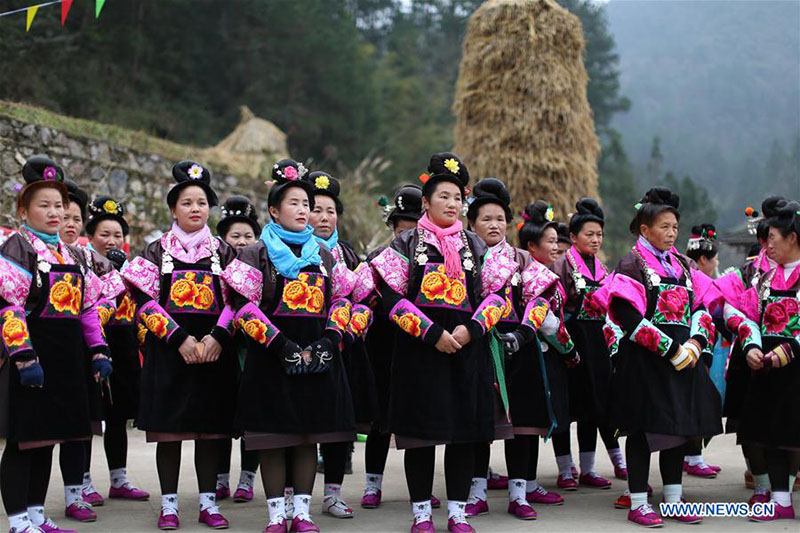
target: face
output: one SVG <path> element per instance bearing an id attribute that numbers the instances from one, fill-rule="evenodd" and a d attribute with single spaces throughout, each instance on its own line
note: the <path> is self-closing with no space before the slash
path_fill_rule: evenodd
<path id="1" fill-rule="evenodd" d="M 528 242 L 528 251 L 538 262 L 548 266 L 555 262 L 559 255 L 559 249 L 558 236 L 556 230 L 551 227 L 545 229 L 538 245 L 532 242 Z"/>
<path id="2" fill-rule="evenodd" d="M 175 207 L 171 208 L 171 213 L 181 229 L 188 233 L 194 232 L 203 228 L 207 222 L 210 208 L 206 194 L 202 188 L 195 186 L 189 186 L 180 191 Z"/>
<path id="3" fill-rule="evenodd" d="M 450 182 L 443 182 L 436 185 L 430 199 L 423 197 L 423 206 L 427 213 L 430 220 L 439 227 L 449 227 L 457 221 L 462 208 L 462 196 L 459 187 Z"/>
<path id="4" fill-rule="evenodd" d="M 44 187 L 34 192 L 28 206 L 20 208 L 18 215 L 28 226 L 37 231 L 51 235 L 57 234 L 63 222 L 65 211 L 65 207 L 60 192 L 53 188 L 49 187 Z"/>
<path id="5" fill-rule="evenodd" d="M 413 220 L 403 219 L 396 219 L 393 231 L 395 236 L 399 235 L 403 231 L 410 229 L 416 228 L 417 222 Z"/>
<path id="6" fill-rule="evenodd" d="M 643 224 L 640 227 L 640 234 L 646 238 L 655 248 L 662 252 L 670 250 L 673 246 L 677 238 L 679 226 L 677 218 L 674 213 L 667 211 L 663 211 L 656 217 L 651 226 Z"/>
<path id="7" fill-rule="evenodd" d="M 558 258 L 566 254 L 567 250 L 572 246 L 570 244 L 565 242 L 559 241 L 558 244 L 557 258 Z"/>
<path id="8" fill-rule="evenodd" d="M 93 248 L 103 255 L 107 255 L 108 251 L 115 249 L 122 249 L 124 241 L 124 234 L 121 226 L 118 221 L 106 219 L 99 222 L 95 228 L 94 234 L 90 236 L 90 242 Z"/>
<path id="9" fill-rule="evenodd" d="M 317 195 L 315 198 L 315 205 L 310 215 L 310 224 L 314 229 L 314 234 L 319 237 L 325 239 L 329 238 L 333 233 L 337 225 L 337 214 L 335 202 L 332 198 L 326 195 Z"/>
<path id="10" fill-rule="evenodd" d="M 269 209 L 270 215 L 275 222 L 279 224 L 285 229 L 290 231 L 299 232 L 305 229 L 309 222 L 310 208 L 310 204 L 308 196 L 304 189 L 295 186 L 288 189 L 285 193 L 278 207 L 272 206 Z"/>
<path id="11" fill-rule="evenodd" d="M 603 242 L 603 227 L 597 222 L 591 221 L 583 224 L 578 234 L 570 233 L 570 238 L 580 253 L 586 255 L 596 255 L 599 251 Z"/>
<path id="12" fill-rule="evenodd" d="M 242 222 L 235 222 L 230 227 L 224 238 L 225 241 L 230 245 L 237 248 L 243 248 L 255 242 L 256 241 L 256 237 L 252 227 L 248 223 Z"/>
<path id="13" fill-rule="evenodd" d="M 697 262 L 699 269 L 705 274 L 711 278 L 715 274 L 719 264 L 719 258 L 717 254 L 714 257 L 710 259 L 705 256 L 701 256 Z"/>
<path id="14" fill-rule="evenodd" d="M 60 230 L 60 235 L 64 242 L 68 244 L 72 244 L 76 242 L 83 228 L 83 220 L 79 205 L 75 202 L 70 202 L 66 208 L 63 219 L 63 223 Z"/>
<path id="15" fill-rule="evenodd" d="M 768 255 L 779 264 L 789 263 L 800 259 L 800 249 L 797 236 L 794 232 L 790 233 L 787 237 L 783 237 L 779 230 L 771 226 L 769 230 L 768 247 Z"/>
<path id="16" fill-rule="evenodd" d="M 483 205 L 479 209 L 476 219 L 472 224 L 473 229 L 489 246 L 493 246 L 499 243 L 505 238 L 507 225 L 505 211 L 501 206 L 493 203 Z"/>

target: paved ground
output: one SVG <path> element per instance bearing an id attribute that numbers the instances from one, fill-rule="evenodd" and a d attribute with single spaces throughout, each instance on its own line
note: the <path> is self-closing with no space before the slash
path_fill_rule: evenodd
<path id="1" fill-rule="evenodd" d="M 530 522 L 519 521 L 506 514 L 506 491 L 491 491 L 489 503 L 492 513 L 472 520 L 472 524 L 481 532 L 530 531 L 644 531 L 625 520 L 626 512 L 612 508 L 613 499 L 626 487 L 624 482 L 616 481 L 610 490 L 583 489 L 577 492 L 564 493 L 566 504 L 559 507 L 536 506 L 540 519 Z M 160 505 L 160 498 L 154 460 L 155 446 L 146 444 L 142 433 L 130 430 L 129 475 L 137 486 L 151 492 L 150 502 L 109 502 L 98 510 L 99 520 L 91 524 L 79 524 L 63 517 L 63 495 L 61 477 L 56 460 L 45 510 L 63 527 L 77 528 L 82 532 L 153 532 Z M 316 523 L 325 531 L 404 532 L 410 527 L 410 514 L 400 452 L 391 450 L 384 485 L 384 504 L 378 510 L 365 510 L 358 507 L 364 480 L 363 444 L 357 443 L 354 458 L 354 475 L 345 477 L 344 493 L 346 499 L 356 510 L 356 518 L 340 521 L 320 513 L 322 477 L 317 477 L 312 510 Z M 722 466 L 723 470 L 717 479 L 707 480 L 685 477 L 684 493 L 689 499 L 718 502 L 746 501 L 750 494 L 743 486 L 743 459 L 732 435 L 714 439 L 706 453 L 708 462 Z M 236 505 L 228 499 L 220 507 L 232 524 L 231 531 L 262 531 L 265 524 L 266 511 L 263 490 L 258 485 L 254 502 Z M 182 523 L 181 531 L 208 531 L 196 522 L 197 510 L 196 483 L 192 465 L 192 445 L 187 442 L 184 446 L 182 478 L 180 484 Z M 740 518 L 712 518 L 697 527 L 668 522 L 664 529 L 698 528 L 704 531 L 800 531 L 800 520 L 755 524 Z M 541 446 L 539 480 L 548 489 L 555 488 L 556 468 L 551 444 Z M 101 441 L 95 437 L 93 471 L 97 487 L 105 495 L 109 489 Z M 491 464 L 496 471 L 505 472 L 502 444 L 493 445 Z M 438 472 L 435 483 L 435 493 L 444 501 L 443 459 L 440 451 L 437 463 Z M 598 471 L 605 476 L 613 475 L 613 469 L 604 451 L 598 454 Z M 661 482 L 657 472 L 657 461 L 653 461 L 651 480 L 656 498 L 660 499 Z M 435 511 L 434 519 L 440 530 L 446 531 L 446 509 Z M 232 480 L 238 480 L 238 446 L 234 446 Z M 2 527 L 7 528 L 7 520 L 2 516 Z M 573 450 L 577 450 L 577 442 L 573 442 Z"/>

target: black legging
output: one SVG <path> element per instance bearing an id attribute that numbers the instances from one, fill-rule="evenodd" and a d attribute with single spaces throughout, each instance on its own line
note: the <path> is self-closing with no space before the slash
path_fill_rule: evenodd
<path id="1" fill-rule="evenodd" d="M 628 436 L 626 442 L 626 454 L 628 473 L 628 486 L 631 493 L 642 493 L 647 492 L 651 451 L 646 437 L 643 432 L 637 432 Z M 659 451 L 659 464 L 663 485 L 682 483 L 682 469 L 685 445 L 680 445 L 673 448 Z"/>
<path id="2" fill-rule="evenodd" d="M 579 447 L 579 452 L 592 452 L 596 451 L 597 436 L 598 430 L 607 450 L 612 449 L 619 448 L 619 441 L 614 435 L 614 431 L 608 428 L 598 426 L 592 422 L 586 421 L 579 421 L 577 424 L 577 431 Z M 560 456 L 571 454 L 571 442 L 570 431 L 565 431 L 552 436 L 555 455 Z"/>
<path id="3" fill-rule="evenodd" d="M 513 439 L 505 440 L 505 448 L 506 464 L 509 478 L 514 479 L 535 480 L 537 477 L 537 472 L 539 449 L 539 435 L 517 435 Z"/>
<path id="4" fill-rule="evenodd" d="M 685 446 L 685 456 L 697 456 L 702 454 L 703 446 L 703 438 L 695 438 L 688 441 Z"/>
<path id="5" fill-rule="evenodd" d="M 217 467 L 219 452 L 220 439 L 199 439 L 194 441 L 195 445 L 195 454 L 194 459 L 199 492 L 204 493 L 214 492 L 216 485 Z M 182 441 L 162 442 L 157 443 L 156 458 L 158 475 L 162 494 L 177 494 L 181 461 Z"/>
<path id="6" fill-rule="evenodd" d="M 219 462 L 217 472 L 219 474 L 230 474 L 232 447 L 232 439 L 221 439 L 219 447 Z M 256 473 L 260 460 L 258 451 L 249 451 L 245 449 L 244 439 L 240 439 L 241 470 Z"/>
<path id="7" fill-rule="evenodd" d="M 465 502 L 468 498 L 474 464 L 475 443 L 453 443 L 445 446 L 445 477 L 447 496 L 448 500 Z M 410 496 L 412 502 L 430 501 L 432 492 L 435 461 L 435 446 L 407 449 L 404 454 L 404 463 L 406 478 Z"/>
<path id="8" fill-rule="evenodd" d="M 474 459 L 473 478 L 485 478 L 488 476 L 488 472 L 490 460 L 490 443 L 476 443 L 474 450 Z"/>
<path id="9" fill-rule="evenodd" d="M 365 447 L 365 465 L 366 473 L 383 475 L 390 447 L 391 434 L 378 431 L 374 429 L 368 435 Z"/>
<path id="10" fill-rule="evenodd" d="M 325 484 L 342 484 L 344 479 L 346 463 L 351 444 L 348 440 L 344 442 L 328 443 L 324 443 L 320 445 L 324 468 L 324 480 Z"/>
<path id="11" fill-rule="evenodd" d="M 764 453 L 772 492 L 790 492 L 789 481 L 789 474 L 796 474 L 800 465 L 800 452 L 792 451 L 776 448 L 765 448 Z"/>
<path id="12" fill-rule="evenodd" d="M 65 486 L 83 485 L 83 475 L 86 470 L 87 456 L 87 452 L 86 447 L 91 445 L 91 441 L 67 441 L 60 444 L 59 455 L 59 464 L 63 480 Z"/>
<path id="13" fill-rule="evenodd" d="M 311 444 L 287 448 L 281 448 L 260 451 L 260 462 L 262 482 L 268 499 L 284 496 L 284 490 L 287 485 L 287 471 L 290 471 L 295 494 L 311 494 L 313 489 L 314 481 L 316 474 L 316 466 L 317 448 L 315 444 Z"/>
<path id="14" fill-rule="evenodd" d="M 0 463 L 0 490 L 6 514 L 10 516 L 26 511 L 29 506 L 44 506 L 51 470 L 53 446 L 48 446 L 26 450 L 20 450 L 17 443 L 7 441 Z"/>

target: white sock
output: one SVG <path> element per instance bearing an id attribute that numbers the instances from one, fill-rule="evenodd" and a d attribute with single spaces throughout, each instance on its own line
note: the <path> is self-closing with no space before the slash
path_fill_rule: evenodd
<path id="1" fill-rule="evenodd" d="M 267 499 L 267 504 L 269 516 L 269 524 L 277 524 L 286 519 L 286 510 L 285 505 L 286 501 L 285 497 L 277 497 L 275 498 Z"/>
<path id="2" fill-rule="evenodd" d="M 120 488 L 124 486 L 128 483 L 127 476 L 126 468 L 118 468 L 120 469 L 109 470 L 111 487 L 116 488 Z"/>
<path id="3" fill-rule="evenodd" d="M 559 472 L 559 475 L 567 477 L 572 478 L 571 467 L 573 466 L 572 461 L 571 455 L 563 455 L 561 456 L 556 456 L 556 460 Z"/>
<path id="4" fill-rule="evenodd" d="M 200 511 L 208 510 L 210 514 L 218 513 L 219 510 L 216 504 L 216 496 L 215 492 L 207 492 L 205 493 L 199 493 L 199 507 Z"/>
<path id="5" fill-rule="evenodd" d="M 620 448 L 615 448 L 611 449 L 607 449 L 608 454 L 611 461 L 613 465 L 619 468 L 626 468 L 626 464 L 621 450 Z"/>
<path id="6" fill-rule="evenodd" d="M 695 455 L 691 456 L 686 456 L 685 459 L 689 466 L 695 466 L 704 462 L 703 459 L 702 455 Z"/>
<path id="7" fill-rule="evenodd" d="M 753 475 L 753 479 L 755 487 L 756 494 L 764 494 L 770 490 L 771 486 L 769 479 L 768 474 L 763 474 Z"/>
<path id="8" fill-rule="evenodd" d="M 774 491 L 772 494 L 772 500 L 776 503 L 784 507 L 788 507 L 792 505 L 791 498 L 791 493 L 787 491 Z"/>
<path id="9" fill-rule="evenodd" d="M 224 474 L 218 474 L 217 477 L 216 488 L 218 489 L 223 487 L 228 488 L 229 488 L 229 480 L 230 476 L 229 472 Z"/>
<path id="10" fill-rule="evenodd" d="M 239 487 L 243 487 L 252 488 L 254 485 L 256 473 L 254 472 L 242 470 L 240 474 L 239 483 Z"/>
<path id="11" fill-rule="evenodd" d="M 430 499 L 425 501 L 417 502 L 412 502 L 412 511 L 414 515 L 415 524 L 426 520 L 430 518 L 432 514 L 432 508 Z"/>
<path id="12" fill-rule="evenodd" d="M 24 530 L 32 525 L 27 512 L 23 510 L 23 512 L 8 516 L 10 528 L 11 533 Z"/>
<path id="13" fill-rule="evenodd" d="M 95 490 L 94 489 L 90 472 L 86 472 L 83 474 L 82 485 L 82 489 L 87 492 L 91 492 Z"/>
<path id="14" fill-rule="evenodd" d="M 536 490 L 539 486 L 538 482 L 534 479 L 535 480 L 527 480 L 526 483 L 526 492 L 528 493 L 536 491 Z"/>
<path id="15" fill-rule="evenodd" d="M 337 497 L 341 495 L 341 484 L 330 484 L 326 483 L 324 486 L 324 497 L 333 496 L 337 496 Z"/>
<path id="16" fill-rule="evenodd" d="M 28 517 L 33 526 L 38 527 L 45 523 L 46 519 L 43 506 L 31 506 L 27 508 Z"/>
<path id="17" fill-rule="evenodd" d="M 580 473 L 583 475 L 588 474 L 594 472 L 595 460 L 596 452 L 579 452 L 580 468 Z"/>
<path id="18" fill-rule="evenodd" d="M 65 486 L 64 490 L 66 506 L 68 507 L 73 504 L 82 501 L 82 485 L 72 485 L 70 486 Z"/>
<path id="19" fill-rule="evenodd" d="M 448 501 L 448 518 L 453 518 L 458 519 L 465 520 L 465 510 L 466 502 L 460 501 Z"/>
<path id="20" fill-rule="evenodd" d="M 640 493 L 630 493 L 631 505 L 631 510 L 635 510 L 648 503 L 647 500 L 647 491 Z"/>
<path id="21" fill-rule="evenodd" d="M 311 499 L 311 495 L 305 494 L 296 495 L 293 496 L 294 512 L 294 517 L 303 520 L 310 520 L 310 516 L 309 511 Z"/>
<path id="22" fill-rule="evenodd" d="M 287 519 L 293 518 L 294 514 L 294 487 L 285 487 L 284 492 L 285 502 L 285 506 Z"/>
<path id="23" fill-rule="evenodd" d="M 525 479 L 509 479 L 508 487 L 508 491 L 509 501 L 512 502 L 519 500 L 525 501 L 526 488 L 527 484 Z"/>
<path id="24" fill-rule="evenodd" d="M 179 507 L 178 494 L 163 494 L 161 498 L 161 502 L 162 514 L 167 515 L 179 515 Z"/>
<path id="25" fill-rule="evenodd" d="M 682 484 L 664 484 L 663 489 L 664 503 L 679 503 L 681 499 L 682 493 Z"/>
<path id="26" fill-rule="evenodd" d="M 469 495 L 468 502 L 473 504 L 480 500 L 487 501 L 487 478 L 472 478 Z"/>
<path id="27" fill-rule="evenodd" d="M 381 474 L 373 474 L 367 473 L 365 477 L 366 477 L 365 493 L 370 493 L 377 494 L 380 490 L 381 492 L 383 475 Z"/>

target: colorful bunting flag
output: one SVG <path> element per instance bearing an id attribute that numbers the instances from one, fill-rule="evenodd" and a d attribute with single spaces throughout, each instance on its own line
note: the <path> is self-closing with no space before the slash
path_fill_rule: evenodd
<path id="1" fill-rule="evenodd" d="M 26 27 L 26 32 L 28 32 L 37 13 L 39 8 L 39 5 L 27 8 Z"/>
<path id="2" fill-rule="evenodd" d="M 61 5 L 61 20 L 62 26 L 64 26 L 69 11 L 72 5 L 73 0 L 62 0 Z"/>
<path id="3" fill-rule="evenodd" d="M 104 5 L 105 1 L 106 0 L 96 0 L 96 18 L 99 18 L 100 13 Z"/>

